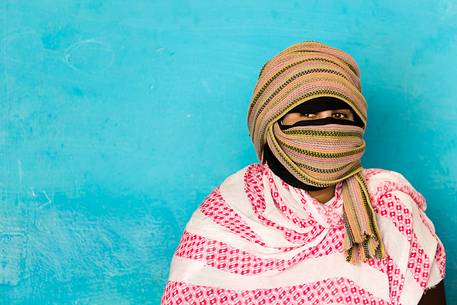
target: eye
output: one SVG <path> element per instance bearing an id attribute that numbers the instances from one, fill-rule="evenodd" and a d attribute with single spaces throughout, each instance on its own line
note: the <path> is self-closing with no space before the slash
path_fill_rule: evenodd
<path id="1" fill-rule="evenodd" d="M 334 113 L 333 116 L 338 119 L 348 119 L 348 115 L 344 113 L 338 112 L 339 113 Z"/>
<path id="2" fill-rule="evenodd" d="M 332 111 L 332 117 L 337 119 L 341 119 L 345 120 L 354 121 L 354 119 L 352 111 L 348 109 L 339 109 Z"/>

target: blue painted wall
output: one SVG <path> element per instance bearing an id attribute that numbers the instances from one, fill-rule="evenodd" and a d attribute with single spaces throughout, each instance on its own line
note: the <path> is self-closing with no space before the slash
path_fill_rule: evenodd
<path id="1" fill-rule="evenodd" d="M 353 55 L 360 64 L 364 92 L 369 105 L 368 147 L 364 159 L 366 167 L 381 167 L 402 172 L 428 200 L 428 213 L 446 247 L 448 256 L 446 285 L 448 304 L 457 304 L 457 273 L 455 228 L 457 224 L 457 99 L 454 91 L 457 80 L 457 3 L 452 0 L 426 1 L 132 1 L 3 1 L 0 5 L 0 304 L 158 304 L 168 275 L 169 263 L 187 220 L 204 197 L 228 175 L 257 160 L 246 127 L 247 106 L 260 68 L 265 61 L 287 46 L 303 40 L 317 40 L 342 49 Z"/>

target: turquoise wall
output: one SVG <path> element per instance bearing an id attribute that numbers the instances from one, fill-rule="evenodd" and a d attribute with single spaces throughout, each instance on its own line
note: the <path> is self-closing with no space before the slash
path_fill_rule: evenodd
<path id="1" fill-rule="evenodd" d="M 457 79 L 457 3 L 452 0 L 424 1 L 132 1 L 13 1 L 3 0 L 0 4 L 0 254 L 0 304 L 158 304 L 168 275 L 169 264 L 187 220 L 206 195 L 228 175 L 257 160 L 246 127 L 247 106 L 259 71 L 265 61 L 287 46 L 305 40 L 317 40 L 342 49 L 353 55 L 360 64 L 364 93 L 369 104 L 368 147 L 364 157 L 365 167 L 380 167 L 401 172 L 428 200 L 427 212 L 447 250 L 447 304 L 457 304 L 457 245 L 454 233 L 457 222 L 457 108 L 454 90 Z"/>

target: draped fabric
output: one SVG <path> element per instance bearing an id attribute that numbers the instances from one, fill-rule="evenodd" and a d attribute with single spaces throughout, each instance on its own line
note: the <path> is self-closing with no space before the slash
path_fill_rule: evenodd
<path id="1" fill-rule="evenodd" d="M 186 227 L 171 264 L 169 277 L 162 299 L 162 305 L 181 304 L 331 304 L 397 304 L 408 305 L 417 304 L 425 289 L 435 285 L 444 278 L 446 258 L 443 245 L 436 235 L 433 224 L 425 213 L 426 203 L 422 195 L 415 190 L 403 176 L 395 172 L 379 169 L 363 169 L 359 173 L 366 181 L 380 233 L 385 243 L 387 256 L 383 259 L 371 258 L 361 264 L 351 264 L 345 260 L 343 241 L 345 234 L 343 181 L 336 184 L 334 197 L 322 205 L 300 188 L 292 187 L 276 176 L 266 164 L 257 163 L 248 166 L 231 175 L 208 195 L 193 214 Z"/>
<path id="2" fill-rule="evenodd" d="M 283 131 L 279 125 L 279 120 L 298 105 L 324 97 L 335 98 L 346 103 L 360 118 L 365 128 L 367 120 L 367 104 L 361 92 L 360 72 L 356 61 L 347 53 L 318 42 L 302 42 L 287 48 L 271 59 L 263 66 L 253 93 L 248 113 L 248 126 L 259 160 L 264 163 L 263 147 L 267 143 L 275 157 L 297 179 L 305 184 L 317 187 L 329 187 L 343 181 L 344 221 L 346 232 L 344 239 L 345 259 L 355 264 L 362 262 L 374 257 L 381 258 L 385 257 L 384 247 L 376 223 L 364 179 L 360 174 L 362 170 L 361 159 L 365 149 L 365 143 L 363 139 L 364 128 L 358 126 L 333 124 L 293 127 Z"/>

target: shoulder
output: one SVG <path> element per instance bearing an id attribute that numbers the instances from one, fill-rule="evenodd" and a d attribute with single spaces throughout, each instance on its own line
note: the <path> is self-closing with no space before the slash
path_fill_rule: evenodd
<path id="1" fill-rule="evenodd" d="M 363 175 L 367 184 L 368 190 L 372 201 L 379 201 L 381 198 L 393 193 L 407 195 L 420 209 L 425 211 L 426 207 L 426 203 L 425 199 L 420 192 L 416 190 L 412 184 L 407 179 L 404 175 L 398 172 L 390 170 L 378 168 L 369 168 L 363 170 Z"/>
<path id="2" fill-rule="evenodd" d="M 221 184 L 218 188 L 231 189 L 233 188 L 238 189 L 242 185 L 254 185 L 262 183 L 262 174 L 265 168 L 262 164 L 258 163 L 252 163 L 234 172 L 227 177 Z"/>
<path id="3" fill-rule="evenodd" d="M 368 186 L 372 189 L 381 185 L 390 184 L 394 187 L 411 186 L 409 182 L 401 173 L 391 170 L 384 169 L 378 168 L 365 168 L 363 171 L 363 175 L 366 181 Z"/>
<path id="4" fill-rule="evenodd" d="M 263 189 L 263 184 L 262 175 L 264 168 L 262 164 L 258 163 L 252 163 L 230 174 L 208 194 L 199 207 L 201 208 L 208 205 L 213 205 L 216 203 L 222 203 L 225 205 L 237 205 L 241 202 L 244 202 L 245 193 L 250 193 L 250 190 L 258 190 Z"/>
<path id="5" fill-rule="evenodd" d="M 390 170 L 369 168 L 363 171 L 381 234 L 388 254 L 397 264 L 406 266 L 407 279 L 405 283 L 409 290 L 415 289 L 421 295 L 423 290 L 434 286 L 445 277 L 446 256 L 444 246 L 436 233 L 434 224 L 425 212 L 426 206 L 425 198 L 420 194 L 402 174 Z"/>

